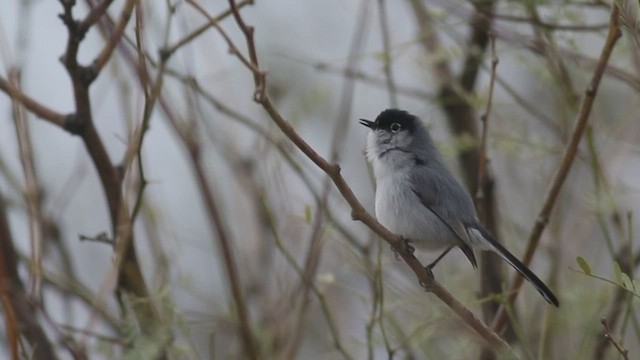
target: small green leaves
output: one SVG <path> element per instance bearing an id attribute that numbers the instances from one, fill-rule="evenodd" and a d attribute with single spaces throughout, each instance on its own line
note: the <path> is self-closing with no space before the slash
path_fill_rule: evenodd
<path id="1" fill-rule="evenodd" d="M 585 259 L 583 257 L 579 256 L 576 259 L 577 262 L 580 267 L 585 274 L 590 275 L 591 275 L 591 269 L 589 265 Z"/>
<path id="2" fill-rule="evenodd" d="M 621 269 L 618 263 L 614 261 L 613 265 L 614 269 L 614 273 L 617 284 L 623 285 L 622 276 L 623 274 Z"/>
<path id="3" fill-rule="evenodd" d="M 623 272 L 622 272 L 621 268 L 617 262 L 614 262 L 614 271 L 617 283 L 621 286 L 630 291 L 635 291 L 635 286 L 629 275 Z"/>

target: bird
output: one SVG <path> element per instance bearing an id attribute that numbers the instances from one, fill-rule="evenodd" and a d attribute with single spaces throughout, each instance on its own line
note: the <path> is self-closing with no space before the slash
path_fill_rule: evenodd
<path id="1" fill-rule="evenodd" d="M 478 267 L 474 251 L 491 251 L 497 254 L 531 283 L 547 302 L 558 307 L 558 299 L 545 283 L 491 235 L 480 223 L 471 198 L 459 181 L 449 172 L 428 131 L 419 118 L 406 111 L 398 109 L 386 109 L 380 113 L 374 121 L 360 119 L 359 123 L 371 129 L 367 136 L 365 153 L 367 160 L 371 163 L 376 184 L 375 197 L 375 214 L 378 221 L 389 230 L 423 250 L 445 250 L 434 262 L 427 266 L 430 270 L 453 248 L 458 247 L 466 256 L 474 268 Z"/>

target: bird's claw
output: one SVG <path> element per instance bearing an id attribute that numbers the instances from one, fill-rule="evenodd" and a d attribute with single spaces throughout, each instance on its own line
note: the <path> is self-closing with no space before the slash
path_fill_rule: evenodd
<path id="1" fill-rule="evenodd" d="M 425 269 L 427 273 L 428 279 L 426 282 L 424 278 L 419 281 L 419 285 L 424 288 L 425 292 L 432 292 L 433 289 L 431 285 L 431 280 L 434 280 L 434 276 L 429 266 L 426 266 Z"/>
<path id="2" fill-rule="evenodd" d="M 409 239 L 401 238 L 402 243 L 403 241 L 404 249 L 399 249 L 395 246 L 391 245 L 391 249 L 394 253 L 396 260 L 400 260 L 399 250 L 400 251 L 405 251 L 410 254 L 413 255 L 415 251 L 415 249 L 411 244 L 411 240 Z"/>
<path id="3" fill-rule="evenodd" d="M 413 255 L 415 251 L 415 249 L 411 244 L 411 240 L 409 239 L 405 239 L 403 238 L 404 243 L 406 251 L 410 254 Z"/>

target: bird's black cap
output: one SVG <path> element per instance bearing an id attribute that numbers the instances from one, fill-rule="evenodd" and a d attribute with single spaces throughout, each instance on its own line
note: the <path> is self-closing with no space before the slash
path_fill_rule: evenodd
<path id="1" fill-rule="evenodd" d="M 416 128 L 418 120 L 415 116 L 403 110 L 395 109 L 387 109 L 380 113 L 374 122 L 362 118 L 359 123 L 372 129 L 377 129 L 390 130 L 392 124 L 397 123 L 402 127 L 400 128 L 407 130 L 412 133 Z"/>

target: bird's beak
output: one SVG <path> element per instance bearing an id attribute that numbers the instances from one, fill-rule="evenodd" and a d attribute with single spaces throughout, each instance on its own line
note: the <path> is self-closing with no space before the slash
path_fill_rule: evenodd
<path id="1" fill-rule="evenodd" d="M 372 129 L 374 128 L 375 122 L 364 119 L 360 119 L 359 124 L 360 122 L 360 124 Z"/>

